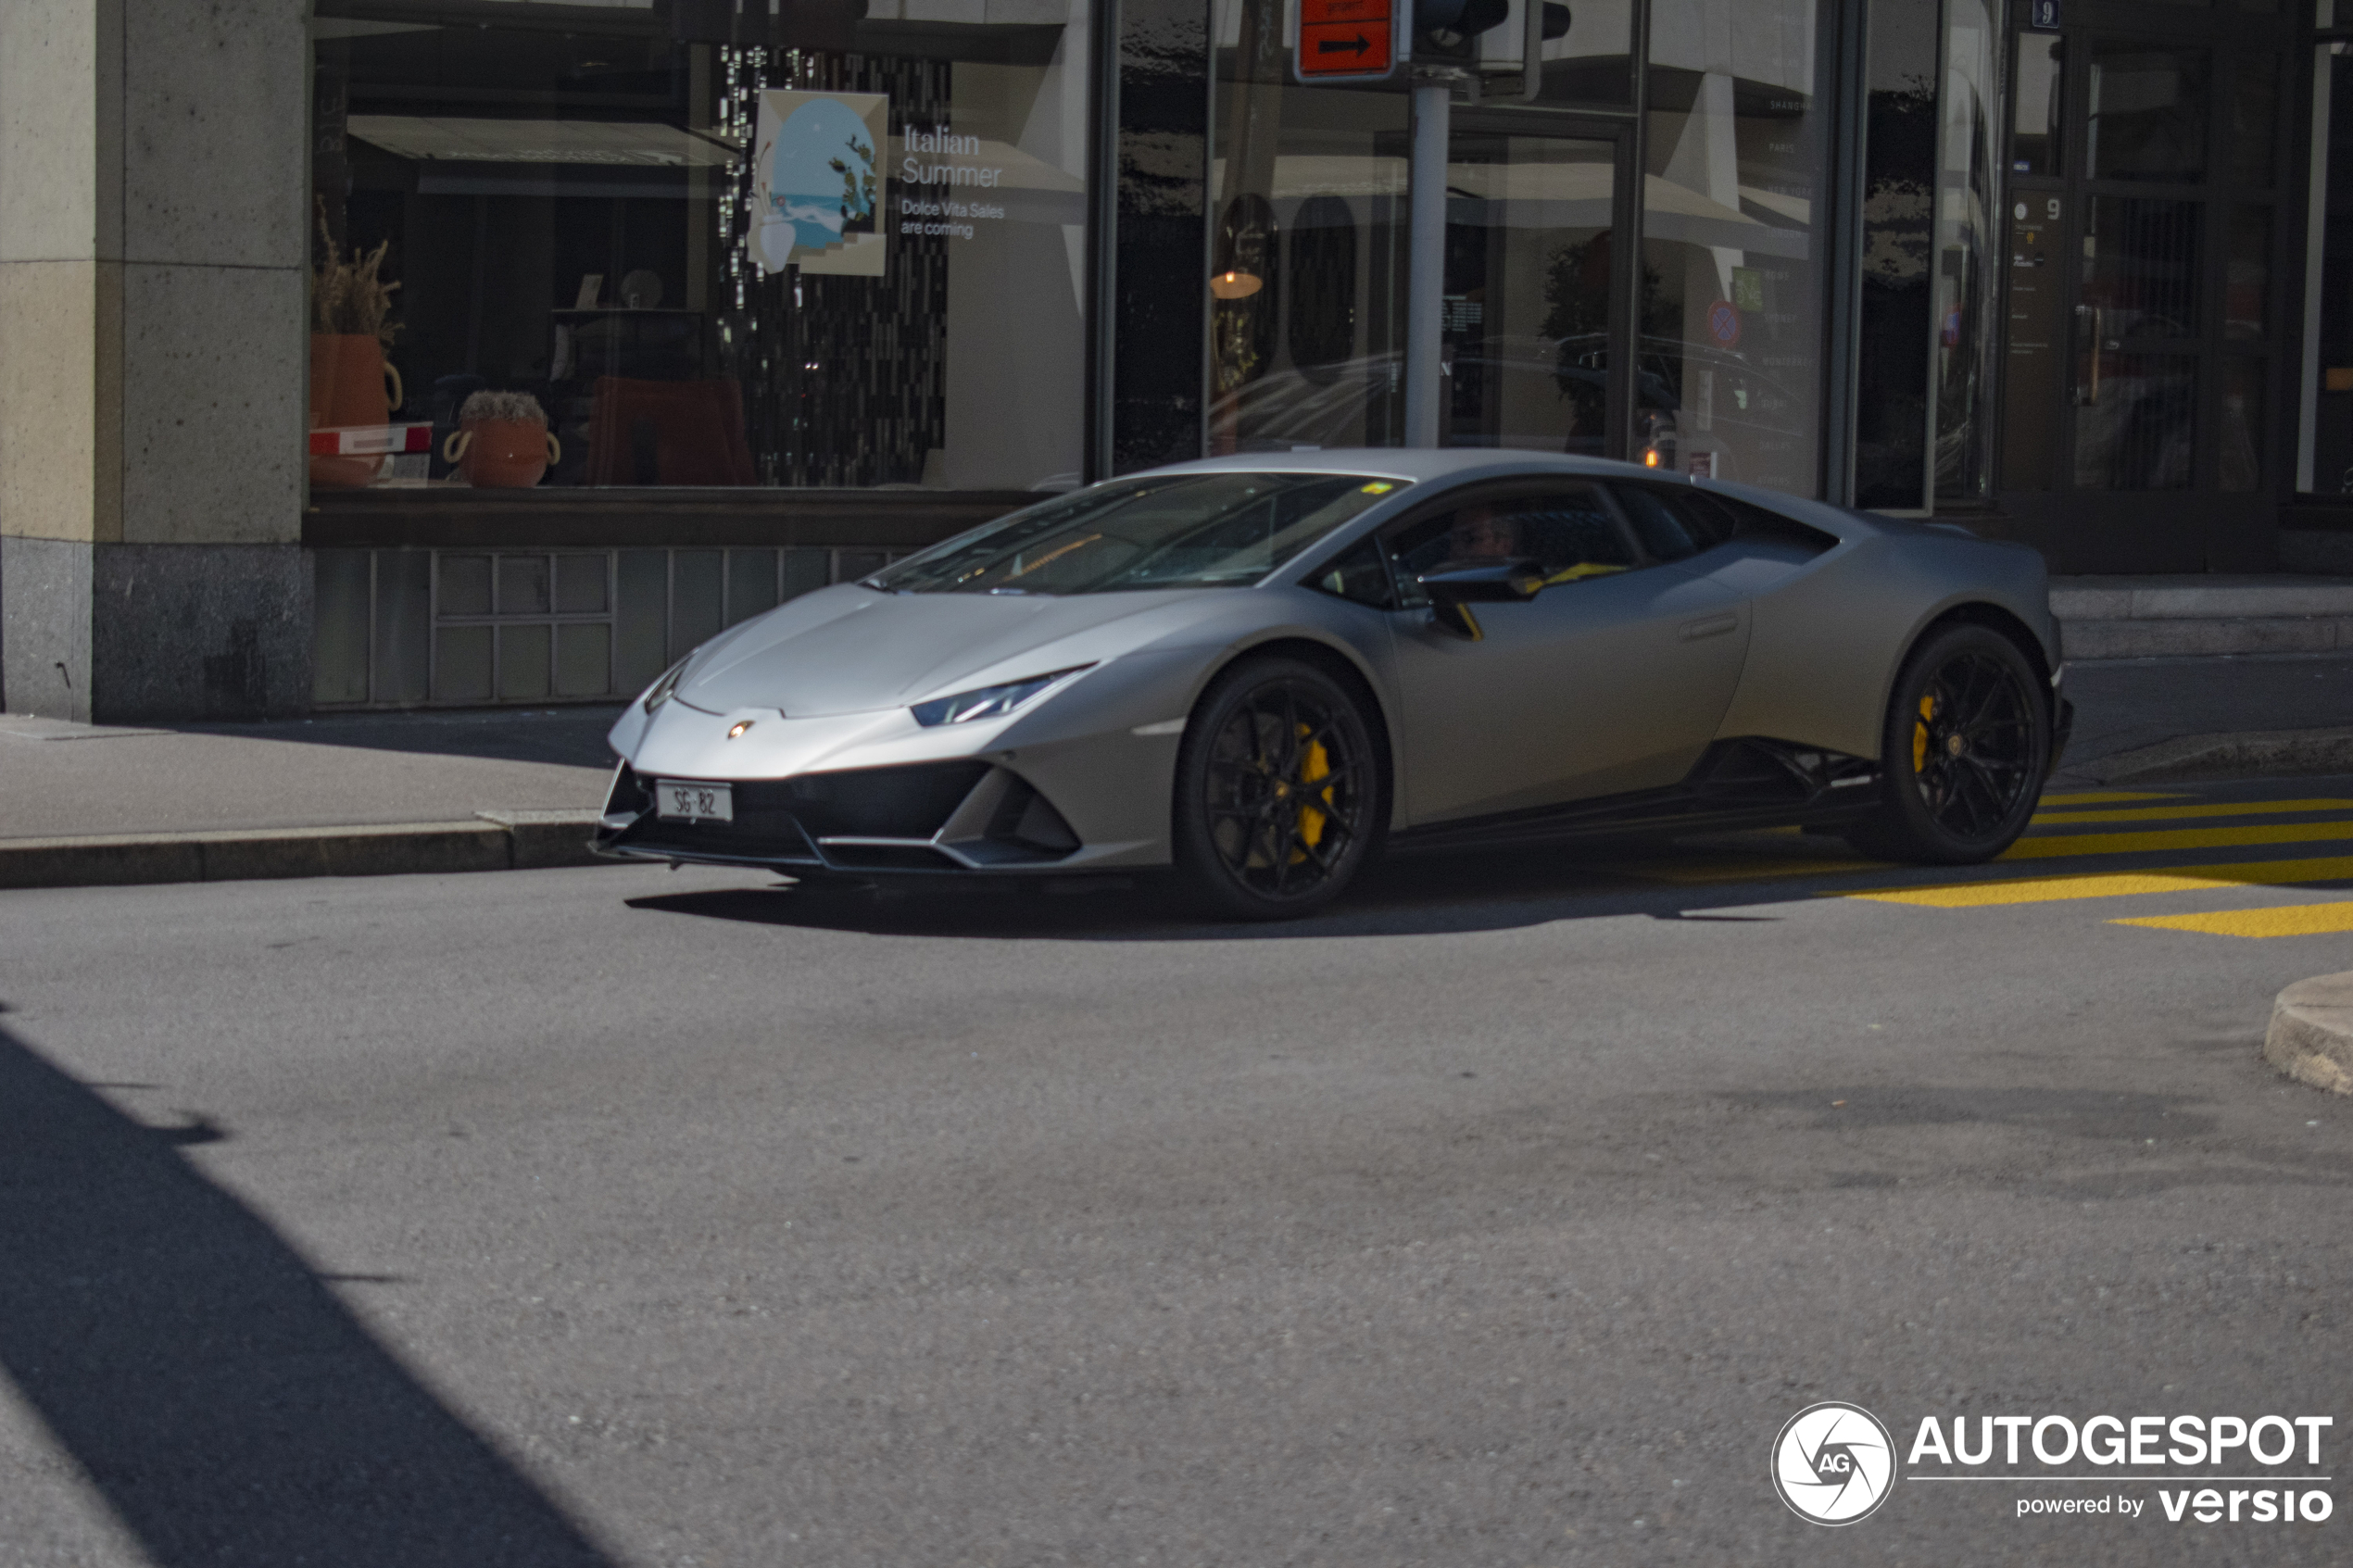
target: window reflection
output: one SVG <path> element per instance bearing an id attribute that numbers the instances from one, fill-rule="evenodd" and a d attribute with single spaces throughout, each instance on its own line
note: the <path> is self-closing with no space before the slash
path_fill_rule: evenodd
<path id="1" fill-rule="evenodd" d="M 1078 0 L 1049 0 L 950 25 L 915 24 L 904 0 L 867 0 L 854 19 L 843 8 L 508 5 L 463 7 L 463 19 L 403 0 L 342 0 L 314 25 L 314 287 L 323 297 L 358 258 L 379 257 L 377 282 L 395 286 L 373 345 L 393 374 L 373 374 L 364 313 L 314 306 L 312 483 L 495 486 L 1067 486 L 1079 466 L 1090 10 Z M 548 463 L 463 460 L 496 438 L 517 454 L 544 450 Z M 484 394 L 512 431 L 489 431 Z"/>
<path id="2" fill-rule="evenodd" d="M 1283 0 L 1218 0 L 1214 11 L 1215 101 L 1209 190 L 1212 216 L 1209 448 L 1212 453 L 1391 444 L 1402 438 L 1403 255 L 1408 105 L 1405 94 L 1297 86 L 1290 80 Z"/>
<path id="3" fill-rule="evenodd" d="M 2203 50 L 2151 48 L 2141 43 L 2105 39 L 2092 43 L 2087 90 L 2087 173 L 2092 179 L 2199 182 L 2207 170 L 2208 60 Z"/>
<path id="4" fill-rule="evenodd" d="M 1828 131 L 1816 89 L 1826 32 L 1810 0 L 1655 0 L 1652 23 L 1651 93 L 1643 268 L 1658 279 L 1657 331 L 1645 330 L 1642 371 L 1669 389 L 1669 406 L 1639 414 L 1638 439 L 1660 465 L 1804 494 L 1817 493 L 1822 237 L 1816 223 L 1825 206 Z"/>
<path id="5" fill-rule="evenodd" d="M 2012 170 L 2017 173 L 2055 176 L 2061 172 L 2060 156 L 2063 144 L 2061 112 L 2065 56 L 2061 37 L 2053 33 L 2026 32 L 2018 37 L 2012 110 Z"/>
<path id="6" fill-rule="evenodd" d="M 2085 331 L 2108 343 L 2131 336 L 2188 337 L 2198 332 L 2199 265 L 2202 203 L 2101 196 L 2089 201 L 2082 247 L 2081 307 Z"/>
<path id="7" fill-rule="evenodd" d="M 2259 207 L 2238 207 L 2232 210 L 2224 290 L 2224 332 L 2232 337 L 2260 337 L 2265 332 L 2270 267 L 2271 208 Z"/>
<path id="8" fill-rule="evenodd" d="M 2224 491 L 2244 492 L 2263 489 L 2262 443 L 2265 427 L 2265 360 L 2232 357 L 2223 365 L 2219 462 L 2219 487 Z"/>
<path id="9" fill-rule="evenodd" d="M 2274 146 L 2277 114 L 2277 56 L 2268 52 L 2251 52 L 2235 56 L 2231 73 L 2227 111 L 2231 136 L 2230 165 L 2234 182 L 2251 190 L 2269 190 L 2275 182 Z"/>
<path id="10" fill-rule="evenodd" d="M 1866 135 L 1855 482 L 1856 504 L 1869 508 L 1918 509 L 1926 502 L 1928 468 L 1931 258 L 1934 252 L 1939 120 L 1935 90 L 1939 51 L 1939 0 L 1873 0 L 1869 16 L 1869 94 Z"/>
<path id="11" fill-rule="evenodd" d="M 1998 37 L 1994 14 L 1982 0 L 1947 0 L 1940 165 L 1937 188 L 1934 313 L 1936 370 L 1935 495 L 1940 500 L 1978 500 L 1990 493 L 1991 444 L 1987 411 L 1994 362 L 1994 250 L 2000 227 L 1998 127 L 1994 116 Z"/>
<path id="12" fill-rule="evenodd" d="M 2188 356 L 2121 353 L 2102 345 L 2088 354 L 2075 413 L 2075 483 L 2080 488 L 2114 491 L 2182 490 L 2192 486 L 2196 361 Z"/>

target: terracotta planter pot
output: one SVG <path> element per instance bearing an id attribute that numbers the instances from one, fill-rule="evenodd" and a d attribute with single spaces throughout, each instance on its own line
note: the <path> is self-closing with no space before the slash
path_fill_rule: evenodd
<path id="1" fill-rule="evenodd" d="M 384 425 L 404 399 L 396 370 L 384 360 L 380 341 L 372 334 L 313 334 L 310 339 L 309 424 L 311 429 Z M 386 460 L 382 457 L 313 457 L 309 460 L 312 483 L 333 488 L 359 487 L 372 482 Z"/>
<path id="2" fill-rule="evenodd" d="M 444 445 L 443 458 L 458 470 L 471 486 L 481 487 L 528 487 L 537 484 L 549 466 L 560 459 L 560 444 L 542 420 L 485 420 L 470 422 L 450 435 Z"/>

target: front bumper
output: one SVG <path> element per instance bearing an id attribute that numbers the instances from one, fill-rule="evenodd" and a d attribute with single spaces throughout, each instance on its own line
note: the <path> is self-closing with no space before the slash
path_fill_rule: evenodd
<path id="1" fill-rule="evenodd" d="M 734 820 L 692 822 L 661 818 L 654 811 L 653 775 L 641 775 L 624 762 L 616 774 L 593 846 L 598 853 L 622 858 L 773 868 L 799 874 L 956 873 L 1052 871 L 1067 868 L 1084 848 L 1066 819 L 1031 783 L 1009 769 L 975 759 L 806 774 L 774 780 L 694 780 L 730 785 Z"/>

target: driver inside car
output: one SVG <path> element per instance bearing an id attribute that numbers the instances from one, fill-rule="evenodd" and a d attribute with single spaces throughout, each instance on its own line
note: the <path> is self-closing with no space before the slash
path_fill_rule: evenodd
<path id="1" fill-rule="evenodd" d="M 1485 564 L 1502 560 L 1533 558 L 1543 574 L 1543 584 L 1550 585 L 1625 571 L 1632 562 L 1591 492 L 1569 498 L 1535 497 L 1524 501 L 1477 503 L 1453 513 L 1444 537 L 1446 565 Z"/>
<path id="2" fill-rule="evenodd" d="M 1448 534 L 1448 558 L 1453 561 L 1474 562 L 1513 558 L 1522 554 L 1517 519 L 1505 514 L 1502 507 L 1493 503 L 1472 505 L 1454 514 Z"/>

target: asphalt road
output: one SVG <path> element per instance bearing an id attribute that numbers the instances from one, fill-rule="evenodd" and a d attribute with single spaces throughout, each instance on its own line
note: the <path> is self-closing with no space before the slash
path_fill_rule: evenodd
<path id="1" fill-rule="evenodd" d="M 2256 1054 L 2271 996 L 2294 979 L 2349 966 L 2344 932 L 2258 938 L 2113 921 L 2342 903 L 2346 892 L 2237 879 L 1971 906 L 1822 896 L 1986 879 L 1840 865 L 1790 835 L 1669 856 L 1546 853 L 1392 866 L 1330 918 L 1276 929 L 1201 928 L 1117 895 L 874 905 L 777 890 L 757 875 L 638 869 L 14 893 L 0 905 L 0 1563 L 287 1564 L 2318 1563 L 2347 1561 L 2347 1224 L 2353 1107 L 2276 1078 Z M 2168 1524 L 2150 1484 L 1898 1481 L 1877 1514 L 1841 1530 L 1806 1524 L 1776 1499 L 1768 1458 L 1784 1421 L 1823 1399 L 1868 1406 L 1906 1448 L 1922 1416 L 2334 1415 L 2319 1470 L 2340 1510 L 2327 1524 Z M 2019 861 L 1994 879 L 2353 852 L 2353 780 L 2178 790 L 2105 809 L 2225 811 L 2049 829 L 2100 837 L 2106 859 Z M 2021 1497 L 2144 1499 L 2143 1517 L 2015 1517 Z M 2139 831 L 2237 834 L 2216 844 L 2118 842 Z"/>

